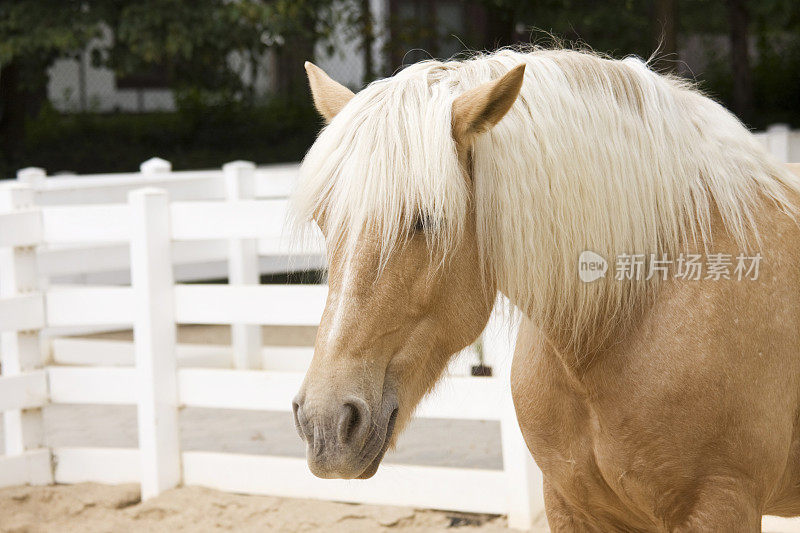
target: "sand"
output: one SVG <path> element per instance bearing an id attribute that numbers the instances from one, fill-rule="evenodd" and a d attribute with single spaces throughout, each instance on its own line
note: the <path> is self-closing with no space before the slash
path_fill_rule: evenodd
<path id="1" fill-rule="evenodd" d="M 320 501 L 231 494 L 198 487 L 184 487 L 167 491 L 156 498 L 141 503 L 137 484 L 113 486 L 85 483 L 70 486 L 28 487 L 14 487 L 0 490 L 0 533 L 72 532 L 91 533 L 143 532 L 314 532 L 318 531 L 350 533 L 385 531 L 390 532 L 431 532 L 508 531 L 504 517 L 442 512 L 388 506 L 358 505 Z"/>

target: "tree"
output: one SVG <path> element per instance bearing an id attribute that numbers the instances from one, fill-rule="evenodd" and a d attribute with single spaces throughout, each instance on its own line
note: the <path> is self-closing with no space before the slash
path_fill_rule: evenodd
<path id="1" fill-rule="evenodd" d="M 749 15 L 746 0 L 727 0 L 726 4 L 728 12 L 729 26 L 730 54 L 733 79 L 733 110 L 744 120 L 752 120 L 753 88 L 749 49 Z"/>
<path id="2" fill-rule="evenodd" d="M 38 112 L 46 97 L 46 69 L 55 58 L 78 54 L 92 37 L 99 35 L 98 22 L 84 2 L 73 0 L 29 0 L 25 2 L 2 0 L 0 4 L 0 158 L 7 161 L 15 159 L 21 151 L 26 119 Z"/>
<path id="3" fill-rule="evenodd" d="M 113 36 L 110 44 L 94 41 L 92 53 L 94 65 L 110 67 L 119 76 L 145 72 L 156 67 L 165 69 L 170 87 L 176 92 L 179 102 L 204 105 L 231 102 L 253 103 L 255 75 L 267 52 L 274 51 L 278 59 L 277 88 L 285 97 L 305 97 L 304 60 L 312 58 L 316 41 L 329 34 L 338 22 L 335 0 L 158 0 L 123 2 L 112 0 L 0 0 L 0 158 L 8 162 L 18 160 L 23 144 L 26 119 L 36 115 L 46 99 L 47 69 L 57 57 L 76 57 L 84 52 L 94 37 L 100 37 L 104 28 L 110 29 Z"/>
<path id="4" fill-rule="evenodd" d="M 363 65 L 364 72 L 363 81 L 365 85 L 372 81 L 376 75 L 376 71 L 373 51 L 373 47 L 375 39 L 375 22 L 372 15 L 370 0 L 359 0 L 359 18 L 358 25 L 361 31 L 361 38 L 360 47 L 363 53 L 364 60 Z"/>
<path id="5" fill-rule="evenodd" d="M 665 71 L 676 71 L 675 66 L 678 59 L 678 0 L 657 0 L 654 2 L 653 23 L 654 48 L 660 51 L 656 63 L 660 70 Z"/>
<path id="6" fill-rule="evenodd" d="M 239 100 L 252 98 L 255 75 L 267 52 L 274 50 L 278 67 L 276 88 L 284 97 L 292 97 L 305 89 L 304 61 L 313 58 L 314 46 L 319 39 L 330 34 L 338 21 L 334 0 L 240 0 L 233 2 L 222 0 L 197 0 L 190 2 L 179 0 L 143 0 L 138 2 L 105 9 L 104 20 L 110 21 L 116 37 L 105 62 L 121 74 L 154 65 L 166 66 L 174 89 L 193 93 L 211 101 Z M 238 69 L 231 60 L 232 52 L 238 56 Z"/>

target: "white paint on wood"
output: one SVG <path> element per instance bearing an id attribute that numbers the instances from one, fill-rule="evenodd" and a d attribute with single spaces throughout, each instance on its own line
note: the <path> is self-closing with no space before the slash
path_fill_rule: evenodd
<path id="1" fill-rule="evenodd" d="M 129 341 L 97 339 L 69 338 L 54 338 L 51 343 L 51 356 L 54 363 L 60 365 L 132 366 L 135 364 L 134 344 Z M 230 368 L 232 359 L 231 347 L 219 345 L 197 344 L 178 344 L 176 350 L 178 366 L 189 367 Z"/>
<path id="2" fill-rule="evenodd" d="M 4 487 L 20 485 L 45 485 L 53 483 L 50 449 L 35 449 L 15 455 L 0 456 L 0 487 Z"/>
<path id="3" fill-rule="evenodd" d="M 256 239 L 233 239 L 229 242 L 228 261 L 228 281 L 230 285 L 243 286 L 259 285 L 259 263 Z M 240 369 L 255 369 L 261 367 L 261 331 L 259 325 L 243 323 L 232 323 L 231 333 L 234 367 Z M 255 198 L 254 164 L 246 161 L 238 161 L 223 165 L 223 171 L 226 182 L 228 201 L 248 200 Z"/>
<path id="4" fill-rule="evenodd" d="M 167 174 L 171 172 L 172 166 L 170 162 L 158 157 L 153 157 L 140 164 L 140 171 L 145 177 L 149 177 L 150 175 Z"/>
<path id="5" fill-rule="evenodd" d="M 8 212 L 0 213 L 0 247 L 15 246 L 29 246 L 37 244 L 42 240 L 43 233 L 41 213 L 36 209 L 29 209 L 12 212 Z"/>
<path id="6" fill-rule="evenodd" d="M 155 172 L 145 175 L 141 173 L 114 173 L 83 175 L 62 175 L 33 180 L 30 184 L 36 189 L 38 205 L 54 205 L 68 203 L 105 203 L 124 202 L 129 191 L 146 186 L 154 186 L 166 189 L 174 200 L 200 199 L 225 199 L 225 191 L 223 172 L 217 170 Z M 256 196 L 260 198 L 285 198 L 290 194 L 299 175 L 299 163 L 264 165 L 255 170 L 256 186 Z M 57 196 L 60 193 L 72 193 L 70 198 Z"/>
<path id="7" fill-rule="evenodd" d="M 27 294 L 0 298 L 0 331 L 7 332 L 12 332 L 41 329 L 45 325 L 43 296 L 40 294 Z M 5 250 L 0 250 L 0 257 L 7 249 Z M 2 259 L 0 259 L 0 264 L 2 264 Z"/>
<path id="8" fill-rule="evenodd" d="M 134 292 L 131 287 L 73 286 L 52 286 L 46 293 L 45 304 L 48 327 L 81 326 L 132 324 L 134 316 Z"/>
<path id="9" fill-rule="evenodd" d="M 130 210 L 126 204 L 109 204 L 105 205 L 83 205 L 42 207 L 43 240 L 48 244 L 71 243 L 97 243 L 126 242 L 130 239 L 131 221 Z"/>
<path id="10" fill-rule="evenodd" d="M 466 419 L 475 420 L 499 420 L 502 415 L 502 409 L 505 384 L 493 377 L 470 377 L 453 376 L 443 378 L 434 391 L 424 397 L 415 412 L 415 416 L 427 418 Z"/>
<path id="11" fill-rule="evenodd" d="M 0 364 L 3 376 L 10 377 L 38 370 L 42 364 L 42 352 L 39 340 L 39 330 L 44 322 L 42 296 L 36 293 L 39 289 L 36 246 L 14 247 L 0 245 L 0 316 Z M 44 436 L 41 408 L 7 410 L 3 415 L 5 454 L 18 457 L 29 450 L 41 448 Z M 14 183 L 0 188 L 0 209 L 12 213 L 32 211 L 33 189 L 28 185 Z M 35 212 L 33 220 L 39 220 L 39 213 Z M 39 245 L 38 241 L 26 244 Z M 51 475 L 48 467 L 47 476 Z"/>
<path id="12" fill-rule="evenodd" d="M 120 340 L 69 338 L 58 337 L 51 340 L 51 359 L 56 365 L 134 366 L 134 347 L 132 342 Z M 176 349 L 179 368 L 232 368 L 232 351 L 231 346 L 202 344 L 178 344 Z M 313 356 L 313 348 L 304 346 L 266 346 L 261 350 L 262 368 L 275 371 L 294 372 L 305 372 Z"/>
<path id="13" fill-rule="evenodd" d="M 180 483 L 181 473 L 178 428 L 178 402 L 176 348 L 176 330 L 174 313 L 173 280 L 170 241 L 170 213 L 167 193 L 154 189 L 142 189 L 131 193 L 129 198 L 132 219 L 131 252 L 131 273 L 134 298 L 134 331 L 138 397 L 138 421 L 142 498 L 148 499 Z"/>
<path id="14" fill-rule="evenodd" d="M 282 237 L 262 238 L 258 240 L 258 251 L 260 255 L 290 255 L 297 267 L 288 268 L 288 271 L 324 268 L 326 263 L 324 238 L 316 234 L 308 238 L 299 241 L 293 240 L 291 234 L 283 230 Z M 308 261 L 316 262 L 320 266 L 304 266 Z"/>
<path id="15" fill-rule="evenodd" d="M 313 347 L 299 346 L 265 346 L 262 350 L 262 368 L 273 371 L 290 372 L 305 372 L 312 360 L 314 351 Z"/>
<path id="16" fill-rule="evenodd" d="M 26 167 L 17 171 L 16 177 L 17 181 L 35 188 L 43 185 L 46 179 L 46 172 L 43 168 L 35 167 Z"/>
<path id="17" fill-rule="evenodd" d="M 40 407 L 47 403 L 48 395 L 46 376 L 44 370 L 36 370 L 27 373 L 0 377 L 0 411 L 5 411 L 17 409 L 26 409 Z"/>
<path id="18" fill-rule="evenodd" d="M 127 448 L 91 448 L 65 447 L 53 449 L 53 459 L 55 466 L 54 478 L 56 483 L 62 483 L 66 484 L 88 482 L 111 484 L 136 483 L 140 481 L 140 450 Z"/>
<path id="19" fill-rule="evenodd" d="M 34 189 L 28 185 L 10 181 L 5 182 L 0 182 L 0 212 L 6 213 L 9 212 L 28 211 L 36 207 Z"/>
<path id="20" fill-rule="evenodd" d="M 303 379 L 303 372 L 282 372 L 208 369 L 180 369 L 178 373 L 179 395 L 182 405 L 197 407 L 278 411 L 290 411 L 292 399 L 299 389 Z"/>
<path id="21" fill-rule="evenodd" d="M 48 179 L 47 187 L 36 190 L 36 204 L 42 206 L 62 206 L 80 204 L 93 204 L 126 203 L 128 194 L 135 189 L 147 186 L 162 188 L 168 192 L 173 200 L 189 201 L 225 199 L 225 192 L 220 171 L 196 172 L 186 174 L 176 173 L 152 175 L 145 177 L 140 174 L 127 175 L 83 176 L 76 178 L 67 178 L 57 177 Z"/>
<path id="22" fill-rule="evenodd" d="M 115 367 L 66 367 L 50 366 L 45 369 L 48 375 L 50 399 L 51 403 L 78 404 L 103 404 L 132 405 L 137 403 L 138 393 L 137 375 L 133 368 Z"/>
<path id="23" fill-rule="evenodd" d="M 766 533 L 797 533 L 800 529 L 800 518 L 785 518 L 773 516 L 764 516 L 762 519 L 762 530 Z"/>
<path id="24" fill-rule="evenodd" d="M 80 275 L 89 273 L 123 269 L 130 270 L 129 244 L 95 244 L 93 245 L 56 245 L 40 250 L 39 255 L 39 264 L 41 274 L 48 277 L 76 274 Z"/>
<path id="25" fill-rule="evenodd" d="M 294 163 L 288 164 L 269 165 L 265 167 L 261 167 L 256 170 L 255 176 L 256 180 L 255 187 L 255 193 L 258 198 L 279 198 L 289 196 L 294 189 L 295 184 L 299 178 L 299 165 Z"/>
<path id="26" fill-rule="evenodd" d="M 271 285 L 245 286 L 208 285 L 175 285 L 176 319 L 178 323 L 195 324 L 228 324 L 233 323 L 287 325 L 318 325 L 324 308 L 327 291 L 327 286 L 315 285 Z"/>
<path id="27" fill-rule="evenodd" d="M 221 172 L 218 168 L 209 170 L 195 170 L 173 171 L 158 177 L 154 182 L 152 177 L 144 177 L 141 172 L 115 173 L 102 173 L 82 175 L 64 174 L 49 177 L 46 182 L 35 188 L 39 191 L 79 190 L 83 192 L 87 192 L 108 187 L 125 187 L 126 195 L 116 199 L 106 200 L 105 203 L 117 203 L 126 201 L 131 188 L 136 189 L 155 185 L 157 183 L 178 183 L 185 182 L 192 186 L 203 180 L 215 180 L 221 184 Z M 224 197 L 221 193 L 219 198 Z"/>
<path id="28" fill-rule="evenodd" d="M 49 246 L 39 252 L 40 274 L 52 278 L 63 278 L 57 283 L 130 284 L 129 271 L 130 267 L 129 244 L 64 245 Z M 174 241 L 172 259 L 177 281 L 220 279 L 228 276 L 227 262 L 229 250 L 228 242 L 221 240 L 205 241 Z M 325 268 L 325 257 L 319 251 L 303 255 L 295 253 L 294 248 L 281 243 L 278 239 L 262 239 L 257 241 L 258 272 L 262 274 Z M 74 276 L 73 280 L 63 280 L 65 276 Z"/>
<path id="29" fill-rule="evenodd" d="M 506 493 L 514 488 L 508 486 L 501 471 L 383 464 L 374 477 L 368 480 L 322 480 L 311 475 L 304 459 L 191 451 L 183 453 L 184 481 L 185 485 L 199 485 L 226 491 L 300 498 L 310 498 L 340 501 L 502 514 L 506 512 Z"/>
<path id="30" fill-rule="evenodd" d="M 176 202 L 171 205 L 172 235 L 175 240 L 186 240 L 270 238 L 280 237 L 286 219 L 287 199 L 275 200 L 247 200 L 220 202 Z"/>
<path id="31" fill-rule="evenodd" d="M 786 163 L 790 162 L 790 129 L 788 124 L 773 124 L 766 129 L 766 143 L 768 150 L 779 162 Z"/>

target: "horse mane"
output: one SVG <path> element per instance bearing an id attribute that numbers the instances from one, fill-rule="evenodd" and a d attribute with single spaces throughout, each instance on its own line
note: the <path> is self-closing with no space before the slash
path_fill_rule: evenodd
<path id="1" fill-rule="evenodd" d="M 417 215 L 434 221 L 426 234 L 432 248 L 443 257 L 458 244 L 471 202 L 476 212 L 477 236 L 482 257 L 497 286 L 526 314 L 540 324 L 575 336 L 623 314 L 653 291 L 658 280 L 624 283 L 613 280 L 613 259 L 620 254 L 675 254 L 690 242 L 711 243 L 711 221 L 717 214 L 734 241 L 746 252 L 759 240 L 753 216 L 759 201 L 768 200 L 793 217 L 792 195 L 800 192 L 796 178 L 769 156 L 736 117 L 685 81 L 655 73 L 640 59 L 610 60 L 591 53 L 561 49 L 505 50 L 463 61 L 424 61 L 366 87 L 325 127 L 303 161 L 300 181 L 291 203 L 297 220 L 323 219 L 328 235 L 329 253 L 357 236 L 366 226 L 380 235 L 383 261 L 406 240 Z M 455 96 L 499 76 L 520 63 L 526 63 L 525 81 L 518 100 L 497 126 L 473 142 L 473 184 L 464 178 L 451 133 L 451 107 Z M 612 272 L 602 281 L 582 283 L 578 275 L 578 255 L 589 249 L 610 260 Z"/>

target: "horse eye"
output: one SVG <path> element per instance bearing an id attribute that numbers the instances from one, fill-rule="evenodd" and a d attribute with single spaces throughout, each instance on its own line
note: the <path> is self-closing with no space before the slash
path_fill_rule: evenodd
<path id="1" fill-rule="evenodd" d="M 416 233 L 420 233 L 424 232 L 428 230 L 433 226 L 433 222 L 430 216 L 423 214 L 418 214 L 414 220 L 413 231 Z"/>

